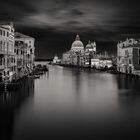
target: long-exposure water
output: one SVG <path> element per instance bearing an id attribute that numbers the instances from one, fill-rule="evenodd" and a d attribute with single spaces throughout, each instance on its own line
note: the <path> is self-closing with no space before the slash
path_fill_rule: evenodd
<path id="1" fill-rule="evenodd" d="M 13 140 L 32 140 L 57 139 L 61 138 L 68 139 L 80 139 L 84 138 L 86 139 L 91 138 L 91 139 L 95 138 L 95 140 L 101 138 L 110 138 L 112 139 L 117 138 L 121 139 L 122 137 L 129 138 L 133 138 L 139 133 L 140 127 L 140 79 L 135 79 L 128 76 L 122 75 L 115 75 L 104 72 L 84 70 L 73 68 L 65 68 L 58 66 L 49 66 L 49 72 L 42 76 L 38 79 L 33 80 L 28 78 L 24 86 L 18 91 L 13 93 L 1 94 L 0 97 L 0 140 L 6 139 Z"/>

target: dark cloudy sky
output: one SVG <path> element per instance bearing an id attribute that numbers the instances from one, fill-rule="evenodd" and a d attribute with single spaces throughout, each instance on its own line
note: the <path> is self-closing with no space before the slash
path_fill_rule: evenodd
<path id="1" fill-rule="evenodd" d="M 140 34 L 140 3 L 135 0 L 0 0 L 0 23 L 3 23 L 13 21 L 15 24 L 16 31 L 18 31 L 36 38 L 36 58 L 49 58 L 56 54 L 60 55 L 64 52 L 70 49 L 72 43 L 77 33 L 80 35 L 81 39 L 85 45 L 89 40 L 97 42 L 97 50 L 102 51 L 106 50 L 110 52 L 115 53 L 116 49 L 116 44 L 122 34 Z"/>

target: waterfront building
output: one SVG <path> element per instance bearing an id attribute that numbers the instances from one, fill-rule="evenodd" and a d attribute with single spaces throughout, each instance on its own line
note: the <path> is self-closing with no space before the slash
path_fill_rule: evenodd
<path id="1" fill-rule="evenodd" d="M 15 79 L 15 80 L 22 77 L 26 74 L 24 73 L 31 73 L 33 69 L 34 65 L 35 51 L 34 43 L 35 39 L 31 37 L 24 35 L 20 33 L 15 33 L 15 30 L 12 22 L 8 25 L 0 25 L 0 82 L 7 81 L 11 81 Z"/>
<path id="2" fill-rule="evenodd" d="M 35 40 L 34 38 L 23 34 L 18 32 L 16 32 L 15 35 L 15 41 L 18 42 L 23 42 L 19 45 L 21 45 L 21 53 L 23 50 L 23 52 L 24 53 L 20 54 L 24 56 L 24 65 L 26 65 L 26 69 L 27 67 L 29 73 L 31 73 L 33 69 L 34 65 L 35 55 L 35 45 L 34 47 Z M 23 45 L 24 47 L 24 49 L 22 49 Z"/>
<path id="3" fill-rule="evenodd" d="M 72 43 L 71 50 L 72 51 L 76 53 L 83 53 L 84 51 L 84 46 L 81 40 L 80 41 L 80 37 L 81 36 L 77 35 L 75 41 Z"/>
<path id="4" fill-rule="evenodd" d="M 89 65 L 89 61 L 90 60 L 86 60 L 89 59 L 89 56 L 95 54 L 96 52 L 96 43 L 94 42 L 95 43 L 90 42 L 86 47 L 87 48 L 84 48 L 84 44 L 83 43 L 80 39 L 80 37 L 81 36 L 77 35 L 75 41 L 72 43 L 71 48 L 68 52 L 64 53 L 62 57 L 62 63 L 64 64 L 76 66 L 85 66 L 86 63 L 88 63 L 87 65 Z"/>
<path id="5" fill-rule="evenodd" d="M 70 65 L 71 63 L 71 58 L 70 60 L 71 55 L 69 50 L 68 52 L 63 53 L 61 63 L 66 65 Z"/>
<path id="6" fill-rule="evenodd" d="M 81 40 L 80 41 L 80 37 L 81 36 L 77 35 L 75 41 L 72 43 L 70 52 L 71 54 L 70 58 L 72 58 L 70 60 L 72 61 L 70 62 L 72 66 L 73 65 L 82 66 L 84 63 L 84 46 Z"/>
<path id="7" fill-rule="evenodd" d="M 15 56 L 16 60 L 15 58 L 16 62 L 16 75 L 15 79 L 17 79 L 21 78 L 26 74 L 28 73 L 27 66 L 28 61 L 27 58 L 27 44 L 26 44 L 22 41 L 17 41 L 16 39 L 15 44 Z"/>
<path id="8" fill-rule="evenodd" d="M 96 58 L 94 59 L 95 58 L 91 59 L 91 67 L 93 68 L 97 68 L 98 69 L 100 65 L 100 60 Z"/>
<path id="9" fill-rule="evenodd" d="M 14 47 L 14 30 L 13 23 L 10 23 L 10 25 L 0 25 L 0 80 L 2 81 L 6 79 L 6 78 L 11 80 L 12 78 L 15 74 L 15 67 L 16 61 L 15 63 Z"/>
<path id="10" fill-rule="evenodd" d="M 126 73 L 131 73 L 135 74 L 136 73 L 140 73 L 140 39 L 136 39 L 130 38 L 132 39 L 127 39 L 124 41 L 120 41 L 117 45 L 117 69 L 119 72 Z"/>
<path id="11" fill-rule="evenodd" d="M 102 59 L 94 58 L 92 59 L 91 60 L 91 67 L 94 68 L 101 69 L 108 68 L 108 69 L 112 67 L 113 65 L 111 60 Z"/>
<path id="12" fill-rule="evenodd" d="M 53 64 L 59 64 L 61 60 L 59 59 L 57 55 L 55 57 L 54 55 Z"/>
<path id="13" fill-rule="evenodd" d="M 84 65 L 84 46 L 81 40 L 80 41 L 80 37 L 81 36 L 77 35 L 75 41 L 72 43 L 71 48 L 70 50 L 63 54 L 62 59 L 62 64 L 77 66 L 81 66 Z"/>
<path id="14" fill-rule="evenodd" d="M 91 59 L 95 58 L 96 54 L 96 43 L 95 42 L 93 43 L 89 41 L 87 45 L 86 44 L 85 53 L 85 66 L 91 66 Z"/>
<path id="15" fill-rule="evenodd" d="M 96 54 L 96 43 L 94 42 L 93 44 L 90 40 L 86 46 L 85 51 L 88 52 L 93 52 L 91 53 Z"/>
<path id="16" fill-rule="evenodd" d="M 80 39 L 79 35 L 77 35 L 75 41 L 72 43 L 71 48 L 70 50 L 63 54 L 61 63 L 66 65 L 79 66 L 86 67 L 103 68 L 111 68 L 112 66 L 112 62 L 109 56 L 105 50 L 105 53 L 103 54 L 97 54 L 96 44 L 95 40 L 94 43 L 90 41 L 88 41 L 88 43 L 84 49 L 84 45 Z"/>

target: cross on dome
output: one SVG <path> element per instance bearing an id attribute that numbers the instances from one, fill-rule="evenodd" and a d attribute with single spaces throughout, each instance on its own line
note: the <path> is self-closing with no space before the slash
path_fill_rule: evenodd
<path id="1" fill-rule="evenodd" d="M 77 33 L 75 41 L 76 40 L 80 40 L 80 38 L 78 34 Z"/>

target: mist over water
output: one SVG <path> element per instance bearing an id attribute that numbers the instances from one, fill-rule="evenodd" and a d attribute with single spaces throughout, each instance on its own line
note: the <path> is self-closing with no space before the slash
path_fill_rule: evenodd
<path id="1" fill-rule="evenodd" d="M 140 126 L 140 79 L 135 79 L 122 75 L 113 75 L 108 73 L 96 71 L 82 70 L 67 68 L 56 66 L 49 66 L 49 72 L 44 75 L 39 79 L 33 81 L 29 81 L 25 86 L 16 93 L 12 93 L 7 95 L 9 98 L 0 97 L 0 114 L 2 114 L 0 117 L 1 126 L 0 139 L 22 140 L 49 139 L 57 139 L 62 138 L 66 139 L 70 138 L 73 139 L 84 138 L 86 139 L 91 137 L 96 139 L 101 138 L 106 138 L 115 137 L 122 138 L 122 135 L 126 137 L 133 138 L 138 134 Z"/>

